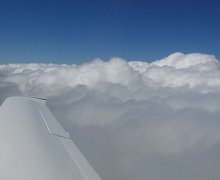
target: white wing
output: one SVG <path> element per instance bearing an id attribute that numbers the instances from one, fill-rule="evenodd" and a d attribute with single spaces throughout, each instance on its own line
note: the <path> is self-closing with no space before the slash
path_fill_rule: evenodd
<path id="1" fill-rule="evenodd" d="M 0 151 L 0 180 L 13 180 L 17 179 L 22 180 L 101 180 L 101 179 L 86 160 L 74 144 L 69 135 L 61 126 L 46 106 L 45 100 L 41 99 L 21 97 L 11 97 L 6 99 L 0 108 L 0 144 L 1 142 Z"/>

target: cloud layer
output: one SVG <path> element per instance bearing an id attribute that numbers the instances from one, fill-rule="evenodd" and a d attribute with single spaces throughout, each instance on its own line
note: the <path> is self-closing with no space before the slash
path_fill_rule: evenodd
<path id="1" fill-rule="evenodd" d="M 32 64 L 16 64 L 0 65 L 0 99 L 1 103 L 6 97 L 13 95 L 40 96 L 48 98 L 48 105 L 64 127 L 71 135 L 75 142 L 103 179 L 110 180 L 126 180 L 141 179 L 155 180 L 162 179 L 166 180 L 187 179 L 197 180 L 206 179 L 216 180 L 220 178 L 220 174 L 218 170 L 220 163 L 220 118 L 220 63 L 214 56 L 196 53 L 192 54 L 175 53 L 163 59 L 149 63 L 138 61 L 128 62 L 119 58 L 113 58 L 106 62 L 98 59 L 86 64 L 78 65 Z"/>

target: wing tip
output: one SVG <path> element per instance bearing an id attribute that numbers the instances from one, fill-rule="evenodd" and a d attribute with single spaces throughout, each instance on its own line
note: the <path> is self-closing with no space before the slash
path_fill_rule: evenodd
<path id="1" fill-rule="evenodd" d="M 18 99 L 16 98 L 21 99 L 26 99 L 24 98 L 30 99 L 34 99 L 38 100 L 47 101 L 47 99 L 43 97 L 35 96 L 9 96 L 5 98 L 0 104 L 0 106 L 5 102 L 12 99 L 13 100 Z"/>
<path id="2" fill-rule="evenodd" d="M 29 98 L 37 99 L 46 101 L 47 99 L 43 97 L 35 96 L 26 96 Z"/>

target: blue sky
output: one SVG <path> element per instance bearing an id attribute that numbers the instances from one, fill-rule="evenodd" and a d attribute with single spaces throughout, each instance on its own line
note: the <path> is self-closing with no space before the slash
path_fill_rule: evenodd
<path id="1" fill-rule="evenodd" d="M 12 0 L 0 0 L 0 64 L 15 63 L 28 63 L 32 62 L 41 63 L 55 63 L 80 64 L 84 62 L 90 61 L 97 57 L 107 61 L 111 57 L 117 56 L 129 60 L 134 60 L 151 61 L 163 58 L 174 52 L 181 52 L 186 53 L 197 52 L 211 54 L 215 55 L 219 60 L 220 56 L 220 25 L 219 21 L 220 15 L 220 1 L 197 0 L 188 1 L 140 0 L 113 0 L 109 1 L 103 0 L 79 0 L 81 1 L 59 0 L 22 0 L 18 1 Z"/>

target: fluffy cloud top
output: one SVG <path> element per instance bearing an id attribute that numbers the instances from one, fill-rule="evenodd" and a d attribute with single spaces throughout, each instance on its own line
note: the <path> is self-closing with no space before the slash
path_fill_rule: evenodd
<path id="1" fill-rule="evenodd" d="M 0 65 L 0 99 L 1 103 L 7 96 L 15 95 L 40 96 L 48 98 L 48 105 L 85 155 L 103 179 L 109 180 L 126 179 L 124 180 L 143 179 L 153 180 L 160 179 L 168 180 L 185 179 L 191 179 L 195 180 L 208 179 L 220 179 L 219 166 L 220 158 L 220 118 L 220 68 L 219 61 L 212 55 L 194 53 L 190 54 L 175 53 L 163 59 L 150 63 L 135 61 L 128 62 L 119 58 L 113 58 L 106 62 L 98 59 L 86 64 L 78 65 L 32 64 L 16 64 Z"/>

